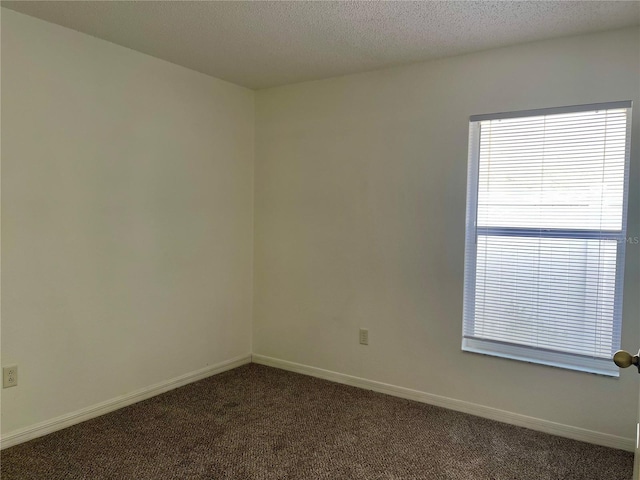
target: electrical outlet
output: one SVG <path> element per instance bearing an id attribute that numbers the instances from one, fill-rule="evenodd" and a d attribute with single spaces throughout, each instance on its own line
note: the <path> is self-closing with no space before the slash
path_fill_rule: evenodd
<path id="1" fill-rule="evenodd" d="M 17 386 L 18 382 L 18 369 L 17 365 L 12 365 L 14 366 L 3 367 L 3 388 L 14 387 L 12 386 Z"/>
<path id="2" fill-rule="evenodd" d="M 368 345 L 368 329 L 360 328 L 359 335 L 359 343 L 363 345 Z"/>

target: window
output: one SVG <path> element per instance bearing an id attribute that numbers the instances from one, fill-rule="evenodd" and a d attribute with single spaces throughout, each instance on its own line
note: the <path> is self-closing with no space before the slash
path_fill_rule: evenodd
<path id="1" fill-rule="evenodd" d="M 626 215 L 630 141 L 631 102 L 610 103 L 474 116 L 470 117 L 463 335 L 462 350 L 613 376 L 619 371 L 610 359 L 620 344 L 623 270 L 626 234 Z"/>

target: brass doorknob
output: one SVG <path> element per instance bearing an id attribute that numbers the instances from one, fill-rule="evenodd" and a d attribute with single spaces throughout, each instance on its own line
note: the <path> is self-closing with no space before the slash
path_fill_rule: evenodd
<path id="1" fill-rule="evenodd" d="M 640 363 L 639 359 L 640 351 L 638 355 L 633 356 L 628 352 L 623 350 L 619 350 L 613 355 L 613 360 L 616 365 L 621 368 L 626 368 L 632 365 L 637 366 L 640 374 Z"/>

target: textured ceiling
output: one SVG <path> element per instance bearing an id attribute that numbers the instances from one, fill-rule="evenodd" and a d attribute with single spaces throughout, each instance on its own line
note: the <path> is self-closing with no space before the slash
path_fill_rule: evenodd
<path id="1" fill-rule="evenodd" d="M 336 2 L 302 1 L 258 1 L 254 2 L 232 1 L 126 1 L 122 2 L 70 1 L 3 1 L 2 6 L 86 33 L 246 87 L 261 88 L 370 70 L 537 40 L 611 29 L 640 24 L 640 1 L 418 1 L 350 1 Z"/>

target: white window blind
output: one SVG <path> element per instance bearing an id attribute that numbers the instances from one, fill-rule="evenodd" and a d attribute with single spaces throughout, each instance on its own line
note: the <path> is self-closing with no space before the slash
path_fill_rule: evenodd
<path id="1" fill-rule="evenodd" d="M 610 359 L 620 344 L 623 269 L 626 234 L 626 211 L 630 142 L 631 102 L 609 103 L 470 117 L 470 132 L 465 267 L 463 350 L 614 376 L 619 372 Z"/>

